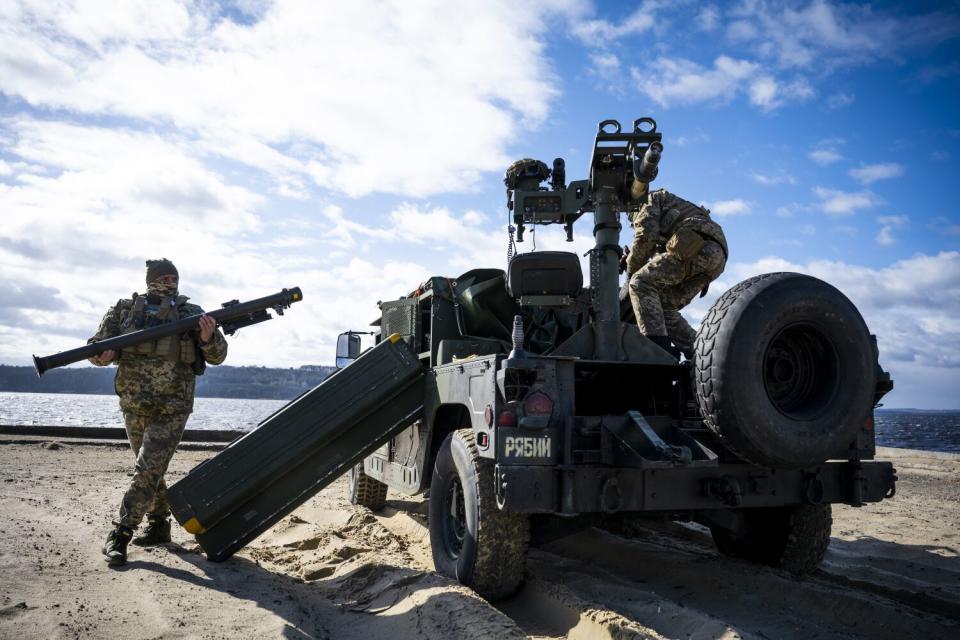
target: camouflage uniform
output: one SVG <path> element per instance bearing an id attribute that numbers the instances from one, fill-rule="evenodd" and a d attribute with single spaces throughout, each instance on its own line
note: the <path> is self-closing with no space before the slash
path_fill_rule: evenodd
<path id="1" fill-rule="evenodd" d="M 726 239 L 720 226 L 709 217 L 709 211 L 682 199 L 664 190 L 651 192 L 647 203 L 630 219 L 636 235 L 626 260 L 629 276 L 628 289 L 636 319 L 641 333 L 648 336 L 668 336 L 688 357 L 692 354 L 695 333 L 679 311 L 723 272 L 728 254 Z"/>
<path id="2" fill-rule="evenodd" d="M 179 337 L 173 336 L 125 349 L 119 353 L 115 387 L 123 414 L 128 438 L 136 459 L 134 476 L 122 500 L 119 525 L 136 528 L 147 513 L 151 519 L 165 519 L 169 513 L 163 477 L 179 442 L 193 404 L 195 384 L 194 362 L 201 356 L 205 362 L 216 365 L 223 362 L 227 353 L 226 341 L 218 328 L 207 344 L 200 344 L 198 332 Z M 151 296 L 134 295 L 132 299 L 120 300 L 105 315 L 90 342 L 117 336 L 136 329 L 137 299 L 143 300 L 142 317 L 149 326 L 204 313 L 199 306 L 187 303 L 184 295 L 159 301 Z"/>

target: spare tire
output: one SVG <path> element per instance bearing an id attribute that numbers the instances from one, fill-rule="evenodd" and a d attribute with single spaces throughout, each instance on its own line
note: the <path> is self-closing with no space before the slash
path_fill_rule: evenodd
<path id="1" fill-rule="evenodd" d="M 872 410 L 876 381 L 876 356 L 869 330 L 855 306 L 836 288 L 816 278 L 796 273 L 775 273 L 752 277 L 724 293 L 710 309 L 697 334 L 695 363 L 697 400 L 705 423 L 728 449 L 741 458 L 756 464 L 796 468 L 816 464 L 844 452 Z"/>

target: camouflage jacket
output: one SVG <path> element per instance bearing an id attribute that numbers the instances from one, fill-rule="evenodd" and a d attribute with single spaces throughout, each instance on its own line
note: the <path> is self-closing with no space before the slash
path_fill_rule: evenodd
<path id="1" fill-rule="evenodd" d="M 142 348 L 134 347 L 122 350 L 113 361 L 119 366 L 115 379 L 115 390 L 120 400 L 121 411 L 142 414 L 188 414 L 192 411 L 195 386 L 195 376 L 190 357 L 172 357 L 155 353 L 144 353 Z M 227 342 L 218 328 L 207 344 L 199 343 L 199 331 L 192 331 L 181 338 L 179 343 L 184 354 L 202 355 L 205 362 L 214 365 L 222 363 L 227 356 Z M 133 308 L 133 299 L 121 299 L 106 312 L 96 333 L 88 342 L 93 342 L 121 335 L 124 331 L 123 324 Z M 183 302 L 177 305 L 177 316 L 183 317 L 205 313 L 201 307 L 189 303 Z M 155 308 L 147 307 L 146 315 L 155 314 Z M 157 344 L 164 340 L 178 340 L 173 338 L 157 340 Z"/>
<path id="2" fill-rule="evenodd" d="M 674 195 L 664 189 L 651 192 L 648 200 L 631 219 L 635 234 L 631 249 L 627 259 L 627 271 L 631 274 L 635 273 L 655 254 L 664 251 L 667 240 L 681 228 L 691 229 L 707 239 L 716 241 L 722 248 L 725 255 L 728 251 L 725 237 L 720 225 L 710 218 L 709 211 Z"/>

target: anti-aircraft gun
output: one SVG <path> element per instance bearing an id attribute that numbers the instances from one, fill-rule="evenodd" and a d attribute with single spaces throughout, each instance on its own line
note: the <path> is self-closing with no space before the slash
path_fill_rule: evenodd
<path id="1" fill-rule="evenodd" d="M 575 221 L 592 212 L 594 240 L 586 288 L 577 253 L 535 251 L 512 256 L 506 270 L 479 267 L 457 277 L 433 276 L 400 298 L 379 302 L 376 345 L 356 357 L 356 340 L 342 339 L 341 369 L 167 490 L 175 514 L 213 560 L 224 559 L 338 476 L 349 471 L 352 501 L 375 510 L 383 506 L 388 487 L 406 495 L 429 493 L 429 531 L 436 569 L 493 599 L 511 594 L 522 581 L 527 547 L 533 541 L 598 521 L 651 515 L 698 522 L 708 526 L 721 553 L 807 574 L 818 565 L 829 541 L 832 502 L 858 506 L 893 496 L 896 478 L 892 464 L 874 460 L 873 408 L 893 384 L 879 365 L 876 342 L 851 301 L 828 283 L 796 273 L 767 274 L 746 280 L 720 296 L 700 326 L 693 361 L 679 361 L 640 333 L 629 309 L 620 307 L 618 273 L 620 213 L 641 207 L 664 149 L 655 121 L 641 117 L 627 132 L 613 119 L 599 123 L 586 179 L 567 183 L 564 161 L 515 163 L 507 173 L 508 203 L 519 242 L 530 225 L 562 224 L 571 239 Z"/>
<path id="2" fill-rule="evenodd" d="M 628 360 L 621 332 L 621 307 L 619 297 L 619 261 L 622 251 L 619 241 L 621 226 L 618 215 L 622 211 L 635 211 L 646 202 L 650 184 L 656 177 L 663 147 L 656 123 L 651 117 L 634 120 L 632 131 L 625 132 L 616 120 L 605 120 L 599 124 L 589 168 L 589 178 L 565 185 L 565 160 L 556 157 L 551 172 L 541 161 L 525 160 L 513 164 L 506 177 L 508 210 L 512 211 L 518 242 L 522 242 L 526 225 L 563 224 L 568 242 L 573 240 L 573 225 L 584 213 L 593 212 L 595 245 L 590 254 L 590 286 L 592 319 L 580 341 L 588 340 L 592 333 L 593 356 L 600 360 Z M 578 348 L 582 356 L 583 344 L 570 344 L 567 350 Z M 549 190 L 539 185 L 548 178 L 552 178 Z"/>

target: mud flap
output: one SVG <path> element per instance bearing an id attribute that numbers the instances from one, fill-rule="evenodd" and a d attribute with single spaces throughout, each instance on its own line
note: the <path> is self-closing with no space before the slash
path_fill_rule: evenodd
<path id="1" fill-rule="evenodd" d="M 270 416 L 255 428 L 167 489 L 174 518 L 189 532 L 193 534 L 209 559 L 222 562 L 422 416 L 425 369 L 405 342 L 386 340 Z"/>

